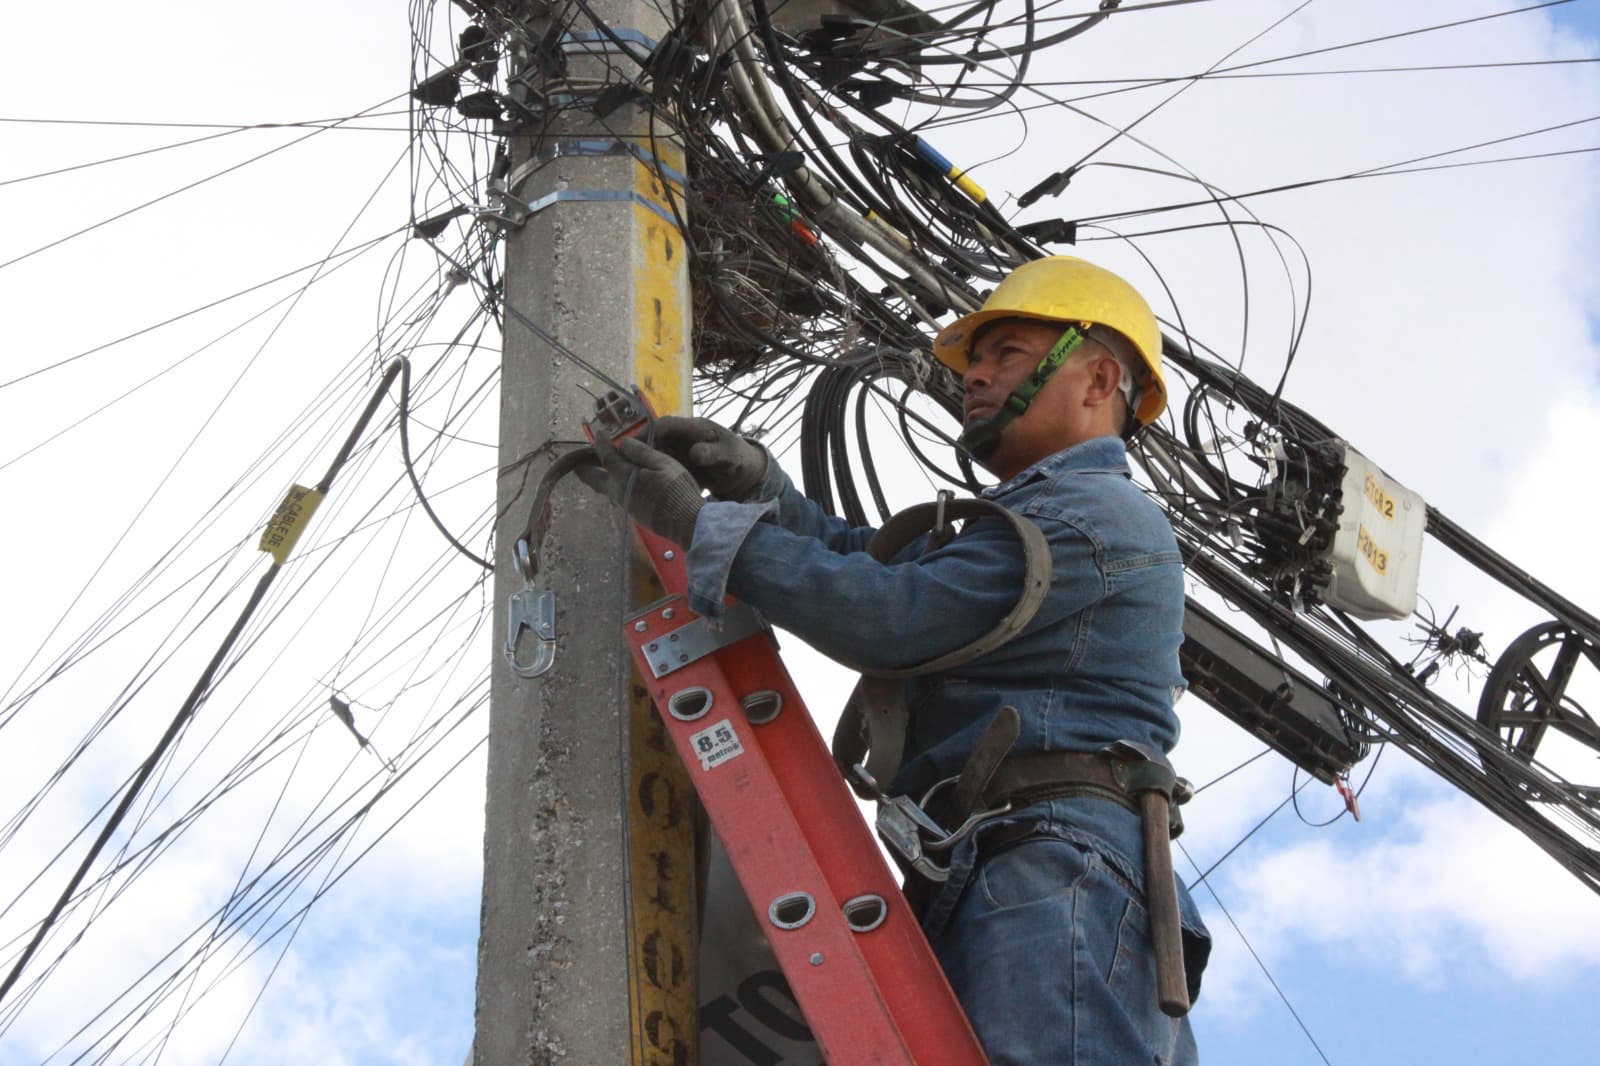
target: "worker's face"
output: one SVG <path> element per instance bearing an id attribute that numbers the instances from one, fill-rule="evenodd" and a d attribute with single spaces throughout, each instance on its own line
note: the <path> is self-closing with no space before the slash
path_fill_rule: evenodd
<path id="1" fill-rule="evenodd" d="M 1006 426 L 999 446 L 982 465 L 1006 479 L 1038 460 L 1081 441 L 1115 431 L 1098 425 L 1107 414 L 1108 393 L 1115 394 L 1120 371 L 1112 357 L 1093 341 L 1086 341 L 1041 389 L 1026 412 Z M 1008 395 L 1030 375 L 1063 334 L 1061 324 L 1007 318 L 983 332 L 972 350 L 969 364 L 964 374 L 964 426 L 999 413 Z"/>

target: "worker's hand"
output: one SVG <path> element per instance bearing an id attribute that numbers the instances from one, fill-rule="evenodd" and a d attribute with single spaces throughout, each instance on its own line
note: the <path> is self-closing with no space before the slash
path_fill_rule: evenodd
<path id="1" fill-rule="evenodd" d="M 701 486 L 720 499 L 742 501 L 756 489 L 765 474 L 768 460 L 767 454 L 762 448 L 709 419 L 666 416 L 655 420 L 653 445 L 681 462 Z"/>
<path id="2" fill-rule="evenodd" d="M 577 467 L 575 473 L 589 487 L 607 496 L 618 506 L 625 506 L 633 518 L 655 532 L 686 548 L 691 543 L 697 515 L 704 502 L 694 478 L 677 460 L 636 439 L 624 437 L 615 443 L 603 437 L 596 440 L 593 446 L 601 465 Z"/>

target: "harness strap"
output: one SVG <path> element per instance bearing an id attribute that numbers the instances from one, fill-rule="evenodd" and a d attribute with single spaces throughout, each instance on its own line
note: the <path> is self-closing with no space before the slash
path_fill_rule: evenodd
<path id="1" fill-rule="evenodd" d="M 862 675 L 853 689 L 838 720 L 831 742 L 831 750 L 836 765 L 853 790 L 863 799 L 876 798 L 852 771 L 858 765 L 863 765 L 872 779 L 885 789 L 892 780 L 902 760 L 908 720 L 902 681 Z"/>
<path id="2" fill-rule="evenodd" d="M 978 809 L 980 799 L 989 792 L 995 776 L 1020 733 L 1020 713 L 1010 705 L 1001 708 L 990 721 L 962 768 L 955 785 L 951 801 L 953 809 L 958 813 L 954 823 L 960 825 L 972 811 Z"/>
<path id="3" fill-rule="evenodd" d="M 1048 542 L 1039 527 L 1025 517 L 990 500 L 976 497 L 943 503 L 943 516 L 947 521 L 991 517 L 1004 518 L 1023 545 L 1025 574 L 1017 600 L 991 630 L 967 645 L 918 665 L 894 669 L 861 669 L 873 677 L 905 679 L 950 670 L 966 664 L 1000 647 L 1023 629 L 1042 605 L 1051 583 L 1052 569 Z M 912 506 L 894 515 L 876 532 L 866 550 L 876 560 L 887 563 L 924 533 L 934 529 L 942 506 L 935 501 Z"/>
<path id="4" fill-rule="evenodd" d="M 993 628 L 969 644 L 915 666 L 890 669 L 855 668 L 863 673 L 845 706 L 833 735 L 832 752 L 841 772 L 866 799 L 851 770 L 863 762 L 871 775 L 885 789 L 897 774 L 903 753 L 908 717 L 901 680 L 956 669 L 1000 647 L 1024 629 L 1041 606 L 1050 586 L 1052 570 L 1048 543 L 1041 529 L 1021 515 L 985 498 L 921 503 L 895 514 L 875 533 L 866 550 L 874 559 L 886 563 L 922 535 L 950 521 L 987 517 L 1003 517 L 1021 541 L 1024 555 L 1024 576 L 1017 600 Z"/>

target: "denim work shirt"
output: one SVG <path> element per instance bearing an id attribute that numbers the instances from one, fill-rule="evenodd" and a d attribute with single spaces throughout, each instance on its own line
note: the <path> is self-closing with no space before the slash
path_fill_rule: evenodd
<path id="1" fill-rule="evenodd" d="M 1186 685 L 1178 667 L 1185 599 L 1182 560 L 1171 528 L 1160 508 L 1131 481 L 1124 444 L 1101 436 L 1040 460 L 982 495 L 1028 519 L 1044 532 L 1051 552 L 1053 579 L 1043 604 L 1024 630 L 1005 644 L 953 672 L 929 675 L 907 682 L 908 733 L 902 767 L 890 790 L 918 798 L 935 783 L 958 774 L 989 720 L 1005 704 L 1018 709 L 1022 728 L 1011 754 L 1057 751 L 1095 752 L 1118 740 L 1132 740 L 1170 752 L 1180 735 L 1174 704 Z M 704 616 L 718 617 L 728 591 L 832 658 L 859 669 L 909 667 L 964 646 L 990 630 L 1015 603 L 1025 575 L 1021 543 L 1002 518 L 976 518 L 945 546 L 923 554 L 925 537 L 884 565 L 864 551 L 875 530 L 832 517 L 798 491 L 775 462 L 749 502 L 709 502 L 701 509 L 688 555 L 690 607 Z M 1142 846 L 1138 815 L 1104 799 L 1075 797 L 1053 803 L 1077 812 L 1070 827 L 1053 820 L 1051 832 L 1093 847 L 1142 890 Z M 1192 902 L 1180 886 L 1184 925 L 1203 931 Z"/>

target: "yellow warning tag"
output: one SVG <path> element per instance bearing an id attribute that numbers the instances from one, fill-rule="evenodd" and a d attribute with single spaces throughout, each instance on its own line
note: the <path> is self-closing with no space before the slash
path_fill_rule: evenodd
<path id="1" fill-rule="evenodd" d="M 283 565 L 325 495 L 320 491 L 294 484 L 275 512 L 262 534 L 258 548 L 271 554 L 276 564 Z"/>

